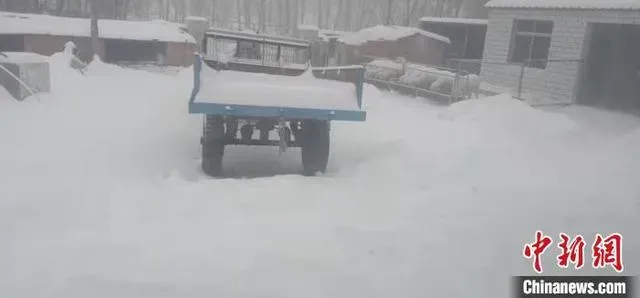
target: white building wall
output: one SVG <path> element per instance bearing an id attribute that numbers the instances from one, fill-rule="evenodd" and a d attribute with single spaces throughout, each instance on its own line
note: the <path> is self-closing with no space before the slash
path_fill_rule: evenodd
<path id="1" fill-rule="evenodd" d="M 486 39 L 481 75 L 488 83 L 509 87 L 516 91 L 520 77 L 522 67 L 517 64 L 509 64 L 508 61 L 515 19 L 553 21 L 554 25 L 549 55 L 549 59 L 564 60 L 576 60 L 585 59 L 588 47 L 589 23 L 605 23 L 640 24 L 640 11 L 619 11 L 611 10 L 607 11 L 583 10 L 493 9 L 490 14 L 488 29 Z M 564 103 L 575 102 L 582 64 L 578 62 L 550 62 L 545 69 L 525 68 L 522 87 L 523 92 L 534 94 L 537 99 L 547 101 L 551 103 Z"/>

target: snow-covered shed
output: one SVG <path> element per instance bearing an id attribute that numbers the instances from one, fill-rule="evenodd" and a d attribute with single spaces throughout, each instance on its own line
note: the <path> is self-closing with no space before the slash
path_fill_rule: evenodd
<path id="1" fill-rule="evenodd" d="M 422 17 L 419 22 L 419 28 L 431 32 L 447 37 L 451 40 L 451 45 L 446 53 L 446 59 L 450 59 L 454 58 L 461 59 L 481 59 L 483 53 L 485 37 L 488 23 L 487 19 L 451 18 L 429 17 Z"/>
<path id="2" fill-rule="evenodd" d="M 450 43 L 449 38 L 417 28 L 396 26 L 389 26 L 380 25 L 363 29 L 357 32 L 342 34 L 338 40 L 338 56 L 339 64 L 356 64 L 365 61 L 369 61 L 373 58 L 382 58 L 395 59 L 399 57 L 403 57 L 408 61 L 420 64 L 437 65 L 442 65 L 444 61 L 444 54 Z"/>
<path id="3" fill-rule="evenodd" d="M 161 65 L 178 66 L 191 65 L 195 48 L 195 40 L 182 25 L 161 21 L 148 21 L 144 22 L 100 19 L 98 24 L 101 47 L 97 50 L 107 62 L 118 63 L 152 63 Z M 87 61 L 91 58 L 87 56 L 91 45 L 90 38 L 90 19 L 72 18 L 43 15 L 0 12 L 0 51 L 25 52 L 31 52 L 43 55 L 51 55 L 62 50 L 67 42 L 72 41 L 77 45 L 80 58 Z"/>
<path id="4" fill-rule="evenodd" d="M 636 0 L 491 0 L 487 4 L 490 14 L 482 67 L 482 75 L 484 79 L 498 85 L 515 87 L 521 85 L 524 93 L 552 103 L 571 103 L 604 105 L 614 108 L 640 107 L 640 1 Z"/>

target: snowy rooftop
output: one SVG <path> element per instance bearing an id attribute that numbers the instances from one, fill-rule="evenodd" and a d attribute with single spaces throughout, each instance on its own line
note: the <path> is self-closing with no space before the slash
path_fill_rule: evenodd
<path id="1" fill-rule="evenodd" d="M 533 8 L 556 9 L 602 9 L 635 10 L 640 10 L 640 0 L 491 0 L 486 5 L 486 7 L 493 8 Z"/>
<path id="2" fill-rule="evenodd" d="M 34 34 L 68 36 L 90 36 L 90 19 L 60 17 L 47 15 L 24 14 L 0 12 L 0 34 Z M 195 43 L 195 39 L 189 34 L 183 31 L 182 26 L 179 24 L 162 21 L 144 21 L 99 20 L 100 37 L 105 38 L 136 40 L 156 40 L 168 42 L 184 42 Z"/>
<path id="3" fill-rule="evenodd" d="M 32 63 L 48 63 L 48 57 L 33 53 L 21 52 L 0 52 L 0 63 L 15 63 L 19 64 Z"/>
<path id="4" fill-rule="evenodd" d="M 485 25 L 489 24 L 487 19 L 482 19 L 460 18 L 450 18 L 428 17 L 424 17 L 419 20 L 422 22 L 437 23 L 458 24 L 481 25 Z"/>
<path id="5" fill-rule="evenodd" d="M 358 45 L 371 41 L 380 40 L 397 40 L 406 37 L 418 34 L 437 40 L 447 43 L 450 43 L 449 38 L 417 28 L 396 26 L 389 26 L 379 25 L 374 27 L 366 28 L 354 33 L 346 34 L 340 37 L 340 41 L 341 41 L 347 44 Z"/>

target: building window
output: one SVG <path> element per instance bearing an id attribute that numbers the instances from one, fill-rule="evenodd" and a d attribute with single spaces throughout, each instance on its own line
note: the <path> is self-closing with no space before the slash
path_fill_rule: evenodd
<path id="1" fill-rule="evenodd" d="M 549 21 L 516 20 L 515 25 L 514 33 L 511 46 L 511 50 L 509 58 L 509 62 L 516 63 L 524 63 L 528 67 L 539 68 L 543 69 L 546 68 L 548 59 L 552 33 L 553 29 L 553 22 Z"/>

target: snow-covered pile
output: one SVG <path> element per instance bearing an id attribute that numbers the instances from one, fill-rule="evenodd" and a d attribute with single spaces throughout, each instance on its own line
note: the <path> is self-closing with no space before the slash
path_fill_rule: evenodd
<path id="1" fill-rule="evenodd" d="M 437 92 L 445 94 L 451 94 L 454 96 L 462 96 L 466 94 L 470 95 L 471 93 L 478 94 L 480 85 L 482 82 L 481 78 L 477 75 L 473 74 L 459 75 L 456 83 L 456 77 L 439 76 L 437 80 L 431 84 L 430 89 Z"/>
<path id="2" fill-rule="evenodd" d="M 379 80 L 391 81 L 395 80 L 401 76 L 404 72 L 402 64 L 394 61 L 383 59 L 378 59 L 365 64 L 366 73 L 366 77 Z"/>
<path id="3" fill-rule="evenodd" d="M 383 59 L 379 59 L 366 64 L 367 76 L 369 78 L 394 82 L 423 89 L 435 91 L 444 94 L 452 94 L 459 96 L 464 94 L 477 93 L 482 82 L 481 78 L 477 75 L 471 74 L 458 75 L 458 83 L 454 91 L 454 85 L 456 78 L 456 74 L 450 71 L 413 63 L 409 63 L 400 59 L 394 61 Z"/>
<path id="4" fill-rule="evenodd" d="M 450 43 L 449 38 L 417 28 L 397 26 L 392 26 L 379 25 L 372 27 L 363 29 L 357 32 L 351 33 L 346 33 L 340 36 L 339 41 L 351 45 L 360 45 L 369 41 L 386 40 L 391 41 L 418 34 L 428 37 L 432 39 L 441 41 L 446 43 Z"/>
<path id="5" fill-rule="evenodd" d="M 230 146 L 225 153 L 225 168 L 232 177 L 253 179 L 210 179 L 199 170 L 202 117 L 186 113 L 192 80 L 191 68 L 173 76 L 124 69 L 97 62 L 88 66 L 85 77 L 72 69 L 57 55 L 51 62 L 53 93 L 22 102 L 0 100 L 0 291 L 3 297 L 336 297 L 512 297 L 511 275 L 533 275 L 532 262 L 522 257 L 523 246 L 539 228 L 556 241 L 558 233 L 581 234 L 587 239 L 586 262 L 579 275 L 611 275 L 614 271 L 590 269 L 588 249 L 595 234 L 622 233 L 625 276 L 640 274 L 640 238 L 636 237 L 640 219 L 638 172 L 640 165 L 640 119 L 574 107 L 544 112 L 503 96 L 462 102 L 443 109 L 418 100 L 381 92 L 367 84 L 364 91 L 369 116 L 365 123 L 332 122 L 331 159 L 326 177 L 300 177 L 300 151 L 293 149 L 279 157 L 277 148 Z M 545 275 L 577 274 L 573 269 L 559 269 L 555 264 L 558 251 L 553 245 L 542 258 Z"/>
<path id="6" fill-rule="evenodd" d="M 470 126 L 477 125 L 482 125 L 488 127 L 494 127 L 493 132 L 499 133 L 504 132 L 505 126 L 511 126 L 515 125 L 516 130 L 521 132 L 520 136 L 525 138 L 551 136 L 563 136 L 572 132 L 578 128 L 575 122 L 565 116 L 541 111 L 533 108 L 524 102 L 513 98 L 508 95 L 505 94 L 476 100 L 469 100 L 458 102 L 453 104 L 441 114 L 441 117 L 451 120 L 468 123 Z M 512 131 L 510 127 L 507 133 L 511 134 Z"/>
<path id="7" fill-rule="evenodd" d="M 431 85 L 440 78 L 443 77 L 447 78 L 455 76 L 455 74 L 446 71 L 440 70 L 435 68 L 417 64 L 409 63 L 406 68 L 404 75 L 400 77 L 398 81 L 403 84 L 418 87 L 424 89 L 431 89 Z"/>

